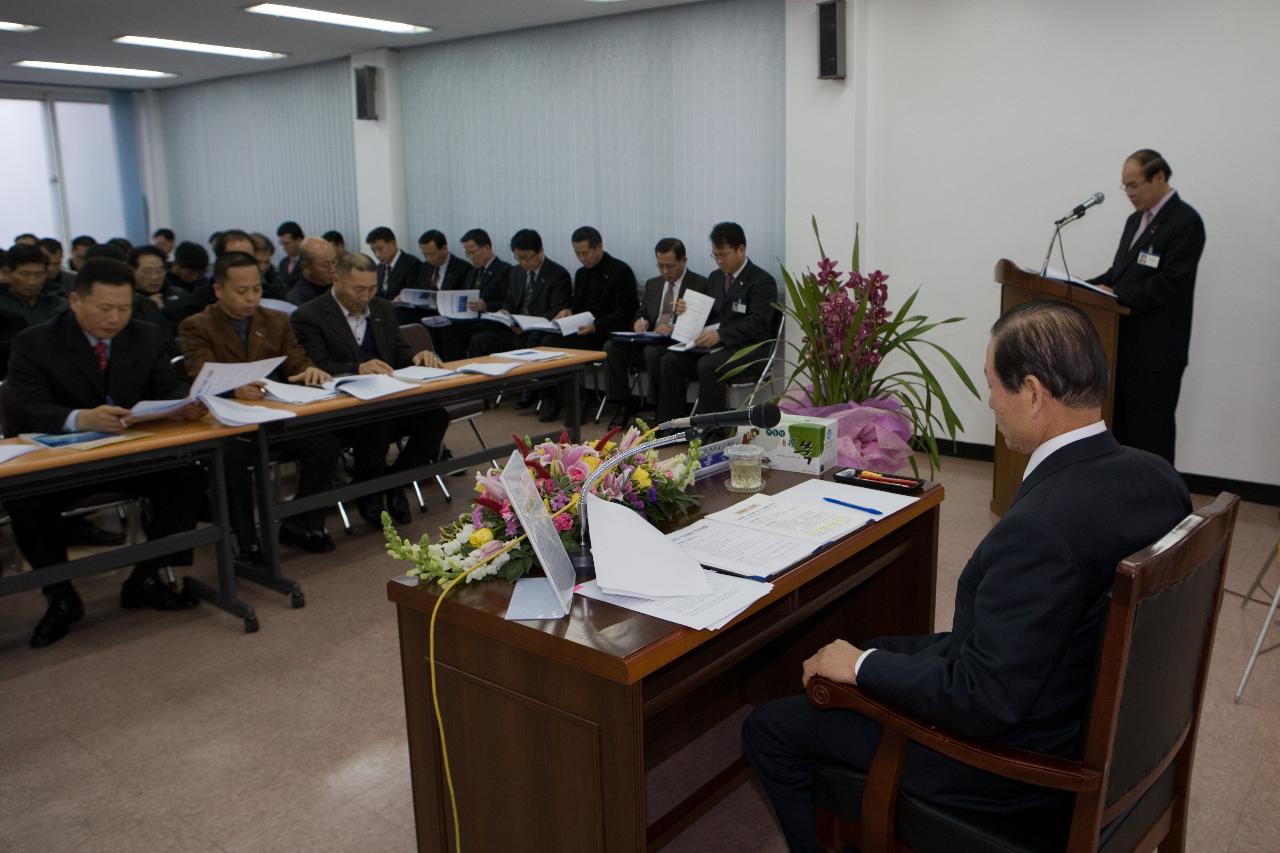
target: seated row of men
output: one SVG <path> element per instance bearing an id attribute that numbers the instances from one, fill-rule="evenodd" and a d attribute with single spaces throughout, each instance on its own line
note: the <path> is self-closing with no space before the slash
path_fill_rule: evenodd
<path id="1" fill-rule="evenodd" d="M 16 432 L 124 431 L 131 407 L 141 400 L 181 399 L 190 387 L 171 362 L 165 330 L 135 318 L 134 271 L 118 260 L 98 256 L 84 262 L 66 309 L 49 321 L 32 325 L 14 337 L 4 392 Z M 412 364 L 438 365 L 434 352 L 413 353 L 402 337 L 390 303 L 374 298 L 376 270 L 373 260 L 357 252 L 345 256 L 328 294 L 298 309 L 293 316 L 261 308 L 262 284 L 256 258 L 243 252 L 227 252 L 215 264 L 214 303 L 181 323 L 180 336 L 187 373 L 193 376 L 206 361 L 241 362 L 285 356 L 276 379 L 314 384 L 343 373 L 383 373 Z M 406 438 L 392 469 L 415 468 L 436 459 L 449 420 L 438 408 L 417 416 L 284 444 L 277 449 L 300 464 L 298 495 L 315 494 L 331 485 L 342 445 L 353 448 L 356 481 L 386 474 L 389 444 Z M 150 498 L 146 532 L 153 539 L 193 528 L 201 510 L 204 483 L 201 470 L 194 467 L 115 480 L 111 491 Z M 93 490 L 80 489 L 6 502 L 19 548 L 35 569 L 67 559 L 65 539 L 57 535 L 61 511 Z M 260 561 L 249 472 L 254 461 L 247 444 L 232 444 L 226 471 L 232 524 L 241 561 Z M 159 582 L 154 575 L 163 565 L 190 565 L 192 554 L 188 551 L 138 563 L 121 591 L 121 606 L 177 610 L 195 606 L 196 600 Z M 49 607 L 30 638 L 33 648 L 59 640 L 83 614 L 83 606 L 70 581 L 45 586 Z M 332 551 L 334 544 L 324 528 L 323 511 L 281 525 L 280 539 L 314 552 Z M 377 528 L 384 506 L 399 524 L 410 521 L 407 497 L 399 489 L 359 499 L 360 516 Z M 260 398 L 263 389 L 254 384 L 233 391 L 241 399 Z M 204 408 L 196 402 L 182 409 L 185 417 L 202 417 Z"/>

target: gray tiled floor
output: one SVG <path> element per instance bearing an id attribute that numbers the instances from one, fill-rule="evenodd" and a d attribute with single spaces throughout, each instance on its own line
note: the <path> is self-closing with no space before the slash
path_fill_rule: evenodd
<path id="1" fill-rule="evenodd" d="M 286 570 L 304 584 L 308 604 L 291 611 L 285 598 L 245 583 L 242 596 L 258 609 L 262 632 L 245 636 L 236 620 L 207 606 L 182 614 L 121 611 L 115 604 L 122 572 L 79 582 L 88 614 L 67 639 L 46 650 L 29 650 L 26 637 L 43 608 L 37 593 L 0 598 L 0 849 L 8 851 L 409 851 L 414 845 L 394 611 L 385 598 L 385 580 L 399 570 L 385 558 L 380 535 L 361 529 L 321 558 L 289 552 Z M 1280 654 L 1262 658 L 1241 705 L 1230 700 L 1265 609 L 1229 596 L 1220 619 L 1193 784 L 1190 851 L 1245 853 L 1280 849 Z M 947 490 L 942 523 L 937 623 L 949 626 L 955 579 L 970 551 L 989 527 L 990 464 L 946 459 L 940 477 Z M 779 851 L 785 849 L 757 788 L 745 785 L 674 841 L 670 851 Z M 1243 505 L 1227 586 L 1242 593 L 1280 532 L 1274 508 Z M 469 498 L 469 480 L 449 479 L 457 501 L 450 507 L 430 488 L 431 512 L 416 518 L 410 535 L 434 529 Z M 537 431 L 532 418 L 512 412 L 508 405 L 481 418 L 482 428 L 494 440 L 512 430 Z M 447 439 L 459 451 L 474 446 L 468 430 L 458 428 Z M 736 727 L 731 721 L 711 736 L 730 743 Z M 196 574 L 212 573 L 206 556 Z M 0 533 L 0 549 L 12 538 Z"/>

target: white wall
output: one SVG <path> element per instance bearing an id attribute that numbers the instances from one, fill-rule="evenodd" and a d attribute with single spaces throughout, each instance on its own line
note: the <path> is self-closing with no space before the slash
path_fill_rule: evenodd
<path id="1" fill-rule="evenodd" d="M 402 249 L 416 254 L 417 230 L 411 234 L 407 222 L 407 195 L 405 185 L 405 142 L 401 103 L 400 78 L 400 57 L 398 52 L 384 49 L 353 55 L 350 59 L 351 105 L 357 212 L 357 233 L 345 234 L 348 250 L 370 253 L 363 237 L 376 227 L 385 226 L 393 230 Z M 361 66 L 375 67 L 375 104 L 377 119 L 355 120 L 355 69 Z"/>
<path id="2" fill-rule="evenodd" d="M 817 210 L 831 243 L 862 221 L 864 265 L 891 273 L 891 304 L 923 284 L 919 307 L 933 317 L 963 315 L 967 321 L 941 337 L 979 382 L 987 331 L 999 310 L 991 269 L 1001 256 L 1035 265 L 1042 258 L 1054 221 L 1095 190 L 1106 192 L 1109 201 L 1064 232 L 1072 272 L 1093 275 L 1108 267 L 1129 207 L 1118 187 L 1121 161 L 1136 148 L 1157 147 L 1174 168 L 1172 183 L 1205 220 L 1209 240 L 1200 266 L 1192 346 L 1179 409 L 1178 468 L 1187 472 L 1269 483 L 1280 482 L 1276 437 L 1280 408 L 1274 365 L 1280 364 L 1280 338 L 1271 327 L 1280 316 L 1280 290 L 1270 282 L 1277 262 L 1274 157 L 1280 137 L 1280 55 L 1274 48 L 1280 5 L 1259 0 L 1227 0 L 1212 7 L 1188 0 L 1130 3 L 1089 0 L 1068 4 L 1022 3 L 1011 0 L 850 2 L 855 40 L 843 93 L 815 78 L 816 24 L 812 1 L 787 0 L 787 259 L 790 266 L 810 265 L 817 257 L 807 236 L 809 210 Z M 962 440 L 990 444 L 995 425 L 983 401 L 967 398 L 953 382 L 951 395 L 966 425 Z M 832 254 L 847 259 L 847 248 L 827 245 Z"/>

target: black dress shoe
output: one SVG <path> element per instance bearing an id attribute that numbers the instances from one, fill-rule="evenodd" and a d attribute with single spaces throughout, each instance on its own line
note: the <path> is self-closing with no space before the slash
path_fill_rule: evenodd
<path id="1" fill-rule="evenodd" d="M 109 531 L 97 526 L 84 517 L 63 519 L 63 533 L 65 542 L 69 545 L 76 546 L 102 547 L 122 545 L 125 541 L 125 533 L 118 531 Z"/>
<path id="2" fill-rule="evenodd" d="M 541 423 L 549 423 L 557 421 L 559 419 L 561 407 L 559 402 L 554 402 L 544 401 L 539 413 L 537 420 Z"/>
<path id="3" fill-rule="evenodd" d="M 289 522 L 281 522 L 279 534 L 279 541 L 283 544 L 297 546 L 310 553 L 326 553 L 335 550 L 336 546 L 326 530 L 320 528 L 306 529 Z"/>
<path id="4" fill-rule="evenodd" d="M 30 639 L 30 647 L 35 648 L 46 647 L 66 636 L 71 625 L 84 617 L 83 605 L 78 595 L 73 590 L 69 595 L 63 594 L 49 597 L 47 610 L 35 627 Z"/>
<path id="5" fill-rule="evenodd" d="M 387 512 L 395 523 L 399 525 L 405 525 L 413 521 L 408 500 L 403 489 L 388 491 L 386 496 Z"/>
<path id="6" fill-rule="evenodd" d="M 382 495 L 361 497 L 357 502 L 358 514 L 372 527 L 377 530 L 382 530 L 381 515 L 384 509 Z"/>
<path id="7" fill-rule="evenodd" d="M 259 545 L 255 544 L 246 549 L 242 549 L 235 555 L 235 561 L 257 567 L 261 567 L 265 566 L 265 557 Z"/>
<path id="8" fill-rule="evenodd" d="M 121 607 L 128 609 L 150 608 L 163 611 L 176 611 L 190 609 L 198 605 L 199 599 L 185 593 L 171 589 L 168 585 L 160 582 L 154 575 L 141 581 L 129 580 L 122 586 L 120 599 Z"/>
<path id="9" fill-rule="evenodd" d="M 525 409 L 536 405 L 538 396 L 528 391 L 521 392 L 514 406 L 517 409 Z"/>

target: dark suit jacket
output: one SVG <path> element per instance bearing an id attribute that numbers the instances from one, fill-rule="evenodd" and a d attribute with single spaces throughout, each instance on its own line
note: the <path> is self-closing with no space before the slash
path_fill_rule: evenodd
<path id="1" fill-rule="evenodd" d="M 184 321 L 180 328 L 180 339 L 184 360 L 183 365 L 188 376 L 194 378 L 206 362 L 241 363 L 285 356 L 285 361 L 273 373 L 272 378 L 282 381 L 313 365 L 296 339 L 288 315 L 259 307 L 250 319 L 248 344 L 243 343 L 237 333 L 228 314 L 216 303 Z"/>
<path id="2" fill-rule="evenodd" d="M 182 399 L 190 386 L 178 376 L 169 360 L 163 331 L 150 324 L 133 320 L 113 338 L 107 371 L 100 371 L 90 343 L 69 310 L 48 323 L 31 327 L 18 334 L 13 343 L 6 389 L 18 431 L 60 432 L 71 410 L 92 408 L 109 403 L 128 408 L 143 400 Z"/>
<path id="3" fill-rule="evenodd" d="M 300 255 L 298 258 L 295 266 L 292 272 L 289 271 L 289 266 L 291 259 L 286 255 L 278 264 L 276 268 L 279 275 L 280 280 L 286 288 L 292 287 L 302 276 Z"/>
<path id="4" fill-rule="evenodd" d="M 488 311 L 498 311 L 506 306 L 507 289 L 512 265 L 495 257 L 486 267 L 480 268 L 473 267 L 468 273 L 462 289 L 474 289 L 480 291 L 480 298 L 485 301 Z"/>
<path id="5" fill-rule="evenodd" d="M 573 290 L 569 274 L 563 266 L 546 258 L 538 271 L 528 311 L 521 311 L 527 280 L 527 272 L 518 265 L 511 267 L 503 307 L 511 313 L 522 313 L 541 316 L 550 319 L 563 310 L 571 307 Z M 488 311 L 497 311 L 495 307 L 488 305 Z"/>
<path id="6" fill-rule="evenodd" d="M 323 370 L 333 375 L 354 374 L 368 357 L 360 348 L 338 302 L 331 297 L 313 300 L 300 308 L 290 317 L 298 340 L 312 361 Z M 413 351 L 400 333 L 394 306 L 389 301 L 376 297 L 369 302 L 369 328 L 372 332 L 379 359 L 397 369 L 412 365 Z"/>
<path id="7" fill-rule="evenodd" d="M 387 299 L 393 299 L 404 287 L 416 287 L 418 280 L 422 262 L 408 253 L 401 251 L 394 265 L 389 268 L 379 286 L 377 295 Z"/>
<path id="8" fill-rule="evenodd" d="M 597 266 L 590 268 L 582 267 L 575 271 L 571 310 L 575 313 L 590 311 L 595 319 L 596 335 L 607 335 L 615 331 L 630 331 L 637 308 L 636 283 L 634 273 L 628 265 L 605 252 Z"/>
<path id="9" fill-rule="evenodd" d="M 1119 561 L 1169 532 L 1192 508 L 1183 480 L 1168 463 L 1150 453 L 1119 445 L 1109 431 L 1068 444 L 1041 462 L 1023 482 L 1006 514 L 978 545 L 958 582 L 952 631 L 928 636 L 873 639 L 866 646 L 880 649 L 864 659 L 857 681 L 865 690 L 913 714 L 966 735 L 994 738 L 1024 748 L 1077 757 L 1111 588 Z"/>
<path id="10" fill-rule="evenodd" d="M 472 267 L 468 262 L 451 254 L 442 274 L 439 290 L 451 290 L 466 289 L 465 281 Z M 417 282 L 413 286 L 419 289 L 431 290 L 436 268 L 426 263 L 421 263 Z"/>
<path id="11" fill-rule="evenodd" d="M 654 330 L 661 308 L 661 303 L 665 282 L 661 276 L 657 276 L 646 281 L 642 303 L 632 320 L 647 319 L 650 331 Z M 708 283 L 707 279 L 693 272 L 686 269 L 679 291 L 676 295 L 677 300 L 683 298 L 684 294 L 690 290 L 700 293 L 707 293 Z"/>
<path id="12" fill-rule="evenodd" d="M 773 276 L 749 260 L 727 293 L 724 288 L 725 274 L 718 269 L 712 272 L 708 278 L 707 294 L 716 300 L 707 323 L 720 323 L 719 334 L 723 346 L 732 350 L 772 338 L 777 314 L 774 304 L 777 300 L 777 287 Z M 743 310 L 735 310 L 735 306 L 741 306 Z"/>
<path id="13" fill-rule="evenodd" d="M 1175 192 L 1131 248 L 1142 214 L 1136 211 L 1128 218 L 1111 269 L 1091 282 L 1111 286 L 1116 292 L 1118 303 L 1130 308 L 1131 315 L 1120 318 L 1117 364 L 1119 370 L 1165 370 L 1182 368 L 1187 365 L 1197 267 L 1205 244 L 1205 231 L 1200 215 Z M 1158 267 L 1154 268 L 1137 263 L 1140 251 L 1160 256 Z"/>
<path id="14" fill-rule="evenodd" d="M 303 277 L 299 277 L 286 295 L 286 300 L 296 305 L 301 306 L 321 295 L 329 293 L 330 285 L 318 285 Z"/>

